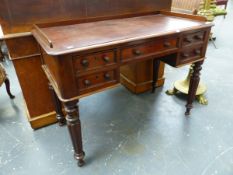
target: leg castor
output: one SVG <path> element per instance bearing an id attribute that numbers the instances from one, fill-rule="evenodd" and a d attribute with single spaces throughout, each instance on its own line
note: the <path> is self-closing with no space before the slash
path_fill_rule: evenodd
<path id="1" fill-rule="evenodd" d="M 78 162 L 78 166 L 80 167 L 84 166 L 85 162 L 84 160 L 85 154 L 85 152 L 84 151 L 80 154 L 76 154 L 75 152 L 75 158 Z"/>

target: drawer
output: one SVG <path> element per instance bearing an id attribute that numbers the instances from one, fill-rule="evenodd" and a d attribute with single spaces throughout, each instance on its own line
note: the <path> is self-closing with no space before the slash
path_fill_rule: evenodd
<path id="1" fill-rule="evenodd" d="M 117 77 L 117 70 L 109 70 L 111 71 L 106 71 L 90 75 L 85 76 L 78 78 L 78 87 L 80 92 L 88 90 L 92 90 L 92 91 L 96 89 L 96 90 L 101 88 L 106 87 L 109 85 L 111 85 L 118 82 Z"/>
<path id="2" fill-rule="evenodd" d="M 184 35 L 182 41 L 182 47 L 188 46 L 200 43 L 203 43 L 205 39 L 205 31 L 200 31 L 196 32 L 187 34 Z"/>
<path id="3" fill-rule="evenodd" d="M 204 58 L 203 53 L 203 49 L 202 47 L 198 47 L 196 48 L 192 48 L 183 50 L 179 53 L 178 60 L 179 58 L 178 63 L 179 64 L 184 64 L 191 63 L 202 58 L 203 56 Z"/>
<path id="4" fill-rule="evenodd" d="M 122 62 L 127 61 L 131 59 L 134 59 L 141 56 L 146 56 L 149 54 L 156 54 L 156 52 L 165 52 L 170 50 L 173 49 L 177 48 L 177 38 L 170 38 L 166 39 L 162 39 L 154 41 L 148 42 L 138 45 L 130 47 L 124 48 L 121 51 L 121 60 L 124 61 Z"/>
<path id="5" fill-rule="evenodd" d="M 106 51 L 108 52 L 104 52 L 92 54 L 76 57 L 74 58 L 74 62 L 75 70 L 78 72 L 86 71 L 101 68 L 110 65 L 117 64 L 116 55 L 114 51 Z"/>

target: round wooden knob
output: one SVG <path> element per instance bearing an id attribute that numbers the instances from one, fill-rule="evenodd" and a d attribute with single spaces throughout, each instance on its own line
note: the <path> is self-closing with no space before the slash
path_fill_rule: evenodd
<path id="1" fill-rule="evenodd" d="M 197 49 L 194 51 L 196 55 L 200 55 L 201 51 L 198 49 Z"/>
<path id="2" fill-rule="evenodd" d="M 110 62 L 110 58 L 107 56 L 103 56 L 103 61 L 104 59 L 105 63 L 109 63 Z"/>
<path id="3" fill-rule="evenodd" d="M 133 54 L 137 56 L 142 55 L 142 52 L 140 50 L 136 49 L 134 49 L 133 52 Z"/>
<path id="4" fill-rule="evenodd" d="M 185 40 L 184 38 L 185 42 L 192 43 L 192 39 L 190 38 L 185 38 Z"/>
<path id="5" fill-rule="evenodd" d="M 110 74 L 108 73 L 104 74 L 105 81 L 106 80 L 110 80 L 111 78 Z"/>
<path id="6" fill-rule="evenodd" d="M 84 60 L 83 59 L 81 63 L 84 67 L 88 67 L 89 65 L 89 61 L 85 59 Z"/>
<path id="7" fill-rule="evenodd" d="M 184 53 L 183 52 L 182 57 L 187 58 L 189 57 L 189 54 L 188 53 Z"/>
<path id="8" fill-rule="evenodd" d="M 193 38 L 200 40 L 204 39 L 203 38 L 203 36 L 201 35 L 195 35 L 195 37 Z"/>
<path id="9" fill-rule="evenodd" d="M 84 80 L 84 84 L 87 86 L 90 86 L 91 85 L 91 81 L 89 80 Z"/>
<path id="10" fill-rule="evenodd" d="M 171 43 L 169 42 L 165 42 L 164 44 L 164 48 L 165 47 L 167 48 L 171 46 Z"/>

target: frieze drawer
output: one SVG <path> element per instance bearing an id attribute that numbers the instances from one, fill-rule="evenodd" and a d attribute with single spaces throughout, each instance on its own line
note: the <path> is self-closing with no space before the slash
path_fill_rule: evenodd
<path id="1" fill-rule="evenodd" d="M 146 56 L 150 54 L 161 52 L 169 51 L 169 50 L 177 48 L 177 38 L 169 38 L 167 39 L 162 39 L 154 41 L 148 42 L 147 42 L 143 44 L 138 45 L 124 48 L 121 50 L 121 58 L 123 62 L 126 61 L 137 58 L 142 56 Z"/>
<path id="2" fill-rule="evenodd" d="M 92 54 L 75 57 L 74 56 L 74 60 L 75 70 L 78 72 L 86 71 L 100 68 L 112 65 L 117 63 L 116 56 L 116 55 L 115 51 L 106 51 L 108 52 L 103 52 Z"/>
<path id="3" fill-rule="evenodd" d="M 113 84 L 118 82 L 117 77 L 117 70 L 109 70 L 111 71 L 106 71 L 89 75 L 78 78 L 78 87 L 80 92 L 86 92 L 88 90 L 96 90 L 105 87 L 107 87 Z"/>

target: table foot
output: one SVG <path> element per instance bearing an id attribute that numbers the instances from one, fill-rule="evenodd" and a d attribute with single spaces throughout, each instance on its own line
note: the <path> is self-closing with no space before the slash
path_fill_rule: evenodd
<path id="1" fill-rule="evenodd" d="M 82 154 L 76 154 L 75 152 L 74 156 L 75 158 L 78 162 L 78 166 L 80 167 L 84 166 L 85 162 L 84 160 L 85 154 L 85 152 L 80 153 Z"/>

